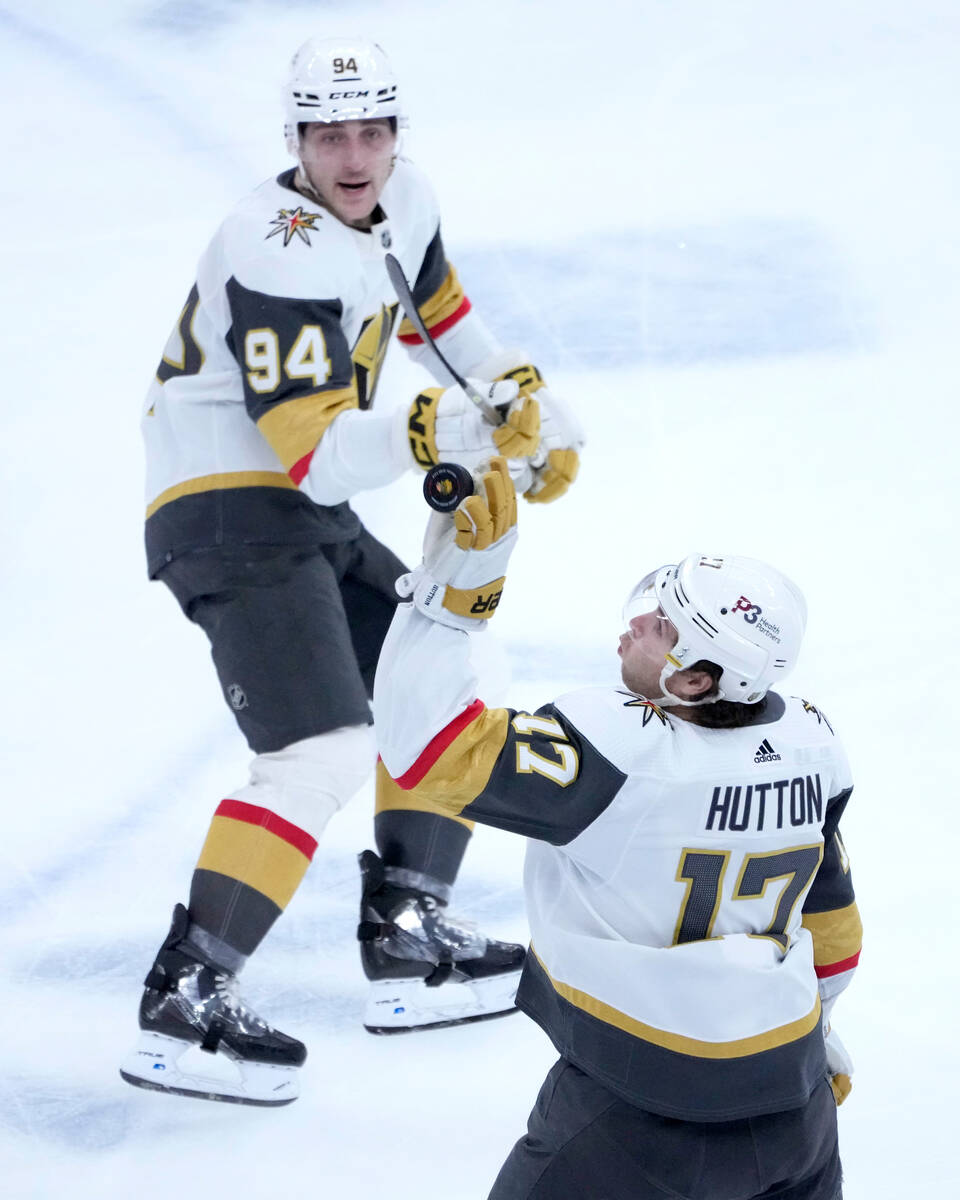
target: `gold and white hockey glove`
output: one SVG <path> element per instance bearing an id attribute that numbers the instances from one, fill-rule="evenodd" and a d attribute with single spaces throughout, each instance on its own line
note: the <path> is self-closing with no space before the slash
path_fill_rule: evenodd
<path id="1" fill-rule="evenodd" d="M 851 1057 L 832 1027 L 828 1026 L 825 1035 L 826 1056 L 831 1088 L 838 1107 L 846 1098 L 852 1089 L 853 1062 Z"/>
<path id="2" fill-rule="evenodd" d="M 539 370 L 528 361 L 521 351 L 507 350 L 486 360 L 473 370 L 481 378 L 497 381 L 513 381 L 518 385 L 521 397 L 536 398 L 540 405 L 540 446 L 529 462 L 532 479 L 526 484 L 525 497 L 531 503 L 549 503 L 564 494 L 575 480 L 579 469 L 579 455 L 585 441 L 583 430 L 571 406 L 564 400 L 547 389 Z"/>
<path id="3" fill-rule="evenodd" d="M 424 557 L 420 567 L 397 580 L 396 589 L 400 597 L 411 597 L 417 610 L 439 623 L 469 632 L 483 628 L 500 603 L 507 564 L 517 538 L 517 512 L 516 493 L 506 458 L 497 455 L 479 481 L 478 491 L 464 500 L 452 515 L 434 512 L 430 518 L 424 540 Z"/>
<path id="4" fill-rule="evenodd" d="M 504 422 L 498 426 L 490 425 L 478 407 L 460 387 L 426 389 L 415 398 L 407 416 L 407 430 L 409 447 L 414 459 L 424 471 L 440 462 L 454 462 L 474 471 L 498 454 L 514 460 L 527 458 L 538 449 L 540 438 L 540 409 L 537 400 L 522 393 L 516 383 L 507 380 L 487 382 L 471 379 L 470 383 L 496 408 L 504 412 Z"/>

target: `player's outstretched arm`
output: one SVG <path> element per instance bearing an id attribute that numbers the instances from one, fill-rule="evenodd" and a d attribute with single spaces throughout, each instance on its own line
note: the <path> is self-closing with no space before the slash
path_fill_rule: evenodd
<path id="1" fill-rule="evenodd" d="M 540 440 L 540 409 L 537 400 L 520 394 L 516 385 L 508 381 L 490 384 L 476 379 L 472 383 L 487 396 L 503 421 L 493 426 L 460 386 L 427 389 L 416 396 L 408 411 L 401 409 L 382 414 L 353 408 L 336 416 L 311 455 L 309 472 L 301 485 L 318 504 L 335 504 L 362 490 L 385 485 L 414 467 L 425 471 L 440 462 L 454 462 L 474 471 L 493 456 L 504 455 L 516 464 L 537 451 Z M 529 469 L 523 478 L 532 478 Z"/>
<path id="2" fill-rule="evenodd" d="M 592 747 L 555 704 L 527 713 L 504 708 L 488 709 L 477 697 L 477 682 L 469 652 L 469 631 L 482 629 L 499 607 L 509 557 L 516 540 L 517 498 L 507 462 L 495 458 L 474 495 L 467 497 L 452 516 L 434 513 L 429 522 L 422 565 L 399 582 L 398 589 L 414 601 L 398 609 L 380 657 L 374 695 L 376 727 L 381 756 L 388 772 L 402 789 L 413 788 L 453 816 L 462 815 L 505 830 L 560 845 L 568 844 L 603 812 L 626 778 Z"/>
<path id="3" fill-rule="evenodd" d="M 397 591 L 413 603 L 399 606 L 379 659 L 374 698 L 380 754 L 391 776 L 401 779 L 443 731 L 452 730 L 458 720 L 478 719 L 483 706 L 477 699 L 477 679 L 470 661 L 468 632 L 482 631 L 499 607 L 508 561 L 516 541 L 516 496 L 506 460 L 497 456 L 479 481 L 478 491 L 466 499 L 452 515 L 432 513 L 425 533 L 423 561 L 417 569 L 398 580 Z M 502 732 L 492 742 L 494 758 L 502 746 Z"/>

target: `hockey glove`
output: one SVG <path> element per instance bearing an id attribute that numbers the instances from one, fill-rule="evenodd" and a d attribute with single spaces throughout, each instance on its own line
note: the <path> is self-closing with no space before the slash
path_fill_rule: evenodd
<path id="1" fill-rule="evenodd" d="M 409 446 L 416 463 L 426 471 L 439 462 L 456 462 L 474 471 L 496 454 L 515 459 L 526 458 L 537 450 L 539 443 L 540 410 L 537 401 L 520 393 L 518 386 L 510 381 L 487 382 L 471 380 L 476 389 L 495 407 L 504 413 L 503 423 L 498 426 L 490 425 L 478 407 L 460 387 L 426 389 L 415 398 L 408 415 L 407 424 Z"/>
<path id="2" fill-rule="evenodd" d="M 478 376 L 496 381 L 512 380 L 517 383 L 521 395 L 539 400 L 541 414 L 541 439 L 539 449 L 529 463 L 533 478 L 523 494 L 531 503 L 549 503 L 565 493 L 576 478 L 579 468 L 579 454 L 585 440 L 582 428 L 569 404 L 546 388 L 539 370 L 527 361 L 523 352 L 509 350 L 485 360 L 474 369 Z"/>
<path id="3" fill-rule="evenodd" d="M 517 512 L 516 495 L 506 459 L 498 456 L 492 459 L 480 482 L 480 491 L 464 500 L 452 516 L 435 512 L 431 515 L 425 536 L 423 561 L 419 568 L 397 580 L 396 589 L 402 597 L 411 597 L 418 610 L 439 623 L 470 632 L 482 628 L 499 606 L 507 563 L 517 537 Z"/>
<path id="4" fill-rule="evenodd" d="M 830 1084 L 837 1105 L 842 1104 L 852 1089 L 852 1081 L 853 1065 L 851 1057 L 832 1027 L 828 1027 L 825 1036 L 825 1045 Z"/>

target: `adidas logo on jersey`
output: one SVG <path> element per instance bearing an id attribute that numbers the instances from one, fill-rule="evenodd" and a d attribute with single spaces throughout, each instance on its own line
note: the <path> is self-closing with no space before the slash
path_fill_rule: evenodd
<path id="1" fill-rule="evenodd" d="M 775 752 L 774 749 L 768 739 L 764 739 L 757 750 L 754 759 L 754 763 L 763 763 L 777 761 L 781 761 L 781 755 Z"/>

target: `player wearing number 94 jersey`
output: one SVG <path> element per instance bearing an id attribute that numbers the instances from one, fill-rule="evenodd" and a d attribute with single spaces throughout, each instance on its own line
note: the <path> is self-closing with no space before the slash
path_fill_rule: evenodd
<path id="1" fill-rule="evenodd" d="M 778 1200 L 837 1200 L 840 1190 L 835 1104 L 849 1089 L 850 1062 L 828 1024 L 829 1011 L 857 965 L 861 933 L 849 867 L 838 827 L 852 787 L 847 760 L 830 723 L 813 704 L 771 691 L 795 662 L 806 616 L 801 594 L 778 571 L 754 560 L 693 555 L 642 579 L 628 601 L 619 648 L 623 685 L 571 692 L 532 712 L 486 708 L 476 696 L 466 635 L 484 624 L 460 598 L 502 591 L 511 537 L 504 524 L 482 549 L 471 543 L 472 529 L 488 528 L 474 496 L 457 516 L 457 549 L 445 545 L 440 516 L 432 517 L 424 564 L 405 583 L 414 605 L 398 611 L 384 648 L 376 684 L 377 730 L 383 762 L 397 782 L 440 797 L 448 810 L 529 838 L 524 882 L 532 937 L 517 1002 L 549 1035 L 561 1055 L 542 1090 L 528 1130 L 503 1166 L 490 1200 L 707 1196 L 720 1200 L 777 1194 Z"/>
<path id="2" fill-rule="evenodd" d="M 149 573 L 170 587 L 187 617 L 206 632 L 225 699 L 254 754 L 249 781 L 223 795 L 190 883 L 189 905 L 176 907 L 172 927 L 145 981 L 139 1019 L 142 1036 L 122 1073 L 134 1085 L 255 1104 L 285 1103 L 294 1098 L 304 1045 L 272 1029 L 235 998 L 236 976 L 296 892 L 328 820 L 362 785 L 376 764 L 369 702 L 376 659 L 398 599 L 393 585 L 404 565 L 363 527 L 347 501 L 355 494 L 447 460 L 470 467 L 497 451 L 526 462 L 527 498 L 540 504 L 559 496 L 575 477 L 580 438 L 575 419 L 521 352 L 505 351 L 476 314 L 444 252 L 435 197 L 422 173 L 399 155 L 399 130 L 406 120 L 392 65 L 374 42 L 334 38 L 309 41 L 295 54 L 284 90 L 287 145 L 297 164 L 264 183 L 228 215 L 206 249 L 147 396 L 142 422 L 147 462 L 146 541 Z M 512 1011 L 524 948 L 491 940 L 451 920 L 446 908 L 473 825 L 393 786 L 380 775 L 374 830 L 378 852 L 362 857 L 365 919 L 360 927 L 362 963 L 372 986 L 388 987 L 395 998 L 386 1023 L 374 1005 L 363 1022 L 372 1032 L 453 1023 Z M 423 323 L 449 362 L 504 419 L 489 425 L 461 387 L 428 388 L 401 406 L 373 407 L 380 371 L 399 313 L 383 258 L 390 251 L 407 275 Z M 197 1044 L 238 1066 L 217 1084 L 186 1066 Z M 429 366 L 428 348 L 408 321 L 396 331 L 411 356 Z"/>

